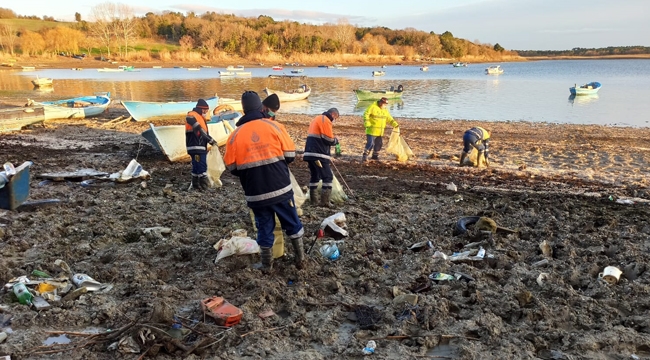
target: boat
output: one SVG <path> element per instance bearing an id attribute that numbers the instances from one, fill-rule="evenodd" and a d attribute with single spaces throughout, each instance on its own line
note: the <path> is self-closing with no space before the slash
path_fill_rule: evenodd
<path id="1" fill-rule="evenodd" d="M 160 69 L 163 67 L 161 66 L 152 66 L 152 68 L 156 69 Z"/>
<path id="2" fill-rule="evenodd" d="M 150 123 L 150 128 L 140 134 L 149 141 L 154 147 L 165 155 L 169 161 L 173 162 L 180 161 L 188 157 L 185 141 L 185 125 L 156 126 Z M 240 112 L 227 112 L 212 116 L 210 120 L 207 124 L 210 136 L 217 142 L 218 146 L 224 146 L 230 134 L 236 127 L 236 123 L 242 115 Z"/>
<path id="3" fill-rule="evenodd" d="M 280 65 L 275 65 L 277 66 L 273 66 L 272 69 L 273 70 L 278 71 L 283 70 L 283 67 Z"/>
<path id="4" fill-rule="evenodd" d="M 577 84 L 572 87 L 569 88 L 571 94 L 574 95 L 592 95 L 597 93 L 601 87 L 602 85 L 598 82 L 591 82 L 586 84 L 579 86 L 578 88 Z"/>
<path id="5" fill-rule="evenodd" d="M 241 71 L 239 72 L 235 72 L 235 75 L 238 76 L 252 76 L 252 72 L 248 71 Z"/>
<path id="6" fill-rule="evenodd" d="M 459 62 L 457 62 L 452 64 L 453 67 L 467 67 L 467 63 Z"/>
<path id="7" fill-rule="evenodd" d="M 372 71 L 372 76 L 376 76 L 374 77 L 381 76 L 385 76 L 385 71 Z"/>
<path id="8" fill-rule="evenodd" d="M 387 68 L 387 65 L 382 65 L 382 68 Z"/>
<path id="9" fill-rule="evenodd" d="M 328 66 L 328 69 L 347 70 L 349 68 L 347 67 L 342 66 L 344 65 L 339 64 L 335 64 L 331 66 Z"/>
<path id="10" fill-rule="evenodd" d="M 212 66 L 208 65 L 202 65 L 199 67 L 204 68 L 212 68 Z"/>
<path id="11" fill-rule="evenodd" d="M 272 75 L 274 74 L 270 75 L 267 77 L 274 79 L 293 78 L 298 78 L 303 79 L 308 77 L 305 75 L 292 75 L 288 74 L 278 75 Z"/>
<path id="12" fill-rule="evenodd" d="M 18 107 L 14 108 L 0 109 L 0 133 L 11 131 L 18 131 L 27 126 L 42 122 L 45 120 L 44 115 L 44 110 L 43 106 L 37 106 L 35 107 Z"/>
<path id="13" fill-rule="evenodd" d="M 241 100 L 237 99 L 229 98 L 225 98 L 219 97 L 218 103 L 218 107 L 214 110 L 216 111 L 219 107 L 223 106 L 230 106 L 235 111 L 243 112 L 243 108 L 241 102 Z"/>
<path id="14" fill-rule="evenodd" d="M 425 66 L 420 67 L 420 71 L 421 71 L 425 72 L 429 70 L 429 67 L 427 65 L 423 65 Z"/>
<path id="15" fill-rule="evenodd" d="M 290 71 L 292 72 L 291 73 L 297 74 L 305 72 L 304 71 L 304 69 L 294 69 Z"/>
<path id="16" fill-rule="evenodd" d="M 492 65 L 485 69 L 486 74 L 491 75 L 498 75 L 503 73 L 504 71 L 505 70 L 501 69 L 499 65 Z"/>
<path id="17" fill-rule="evenodd" d="M 195 68 L 196 67 L 192 68 L 187 68 L 188 71 L 200 71 L 200 68 Z"/>
<path id="18" fill-rule="evenodd" d="M 388 99 L 400 99 L 403 94 L 403 86 L 399 85 L 395 91 L 393 87 L 387 90 L 375 90 L 355 89 L 354 91 L 357 97 L 358 101 L 378 100 L 384 97 Z"/>
<path id="19" fill-rule="evenodd" d="M 99 115 L 105 111 L 110 104 L 110 92 L 101 92 L 91 96 L 85 96 L 55 101 L 38 102 L 34 102 L 33 105 L 38 106 L 43 106 L 44 110 L 44 120 L 79 118 L 86 118 Z"/>
<path id="20" fill-rule="evenodd" d="M 122 71 L 129 72 L 139 72 L 140 70 L 141 69 L 137 69 L 133 66 L 130 66 L 122 65 L 118 67 L 118 69 L 122 69 Z"/>
<path id="21" fill-rule="evenodd" d="M 36 87 L 43 87 L 52 86 L 53 84 L 53 79 L 51 78 L 40 78 L 38 77 L 30 82 Z"/>
<path id="22" fill-rule="evenodd" d="M 289 91 L 273 90 L 274 89 L 265 88 L 264 91 L 268 96 L 275 93 L 278 97 L 281 103 L 283 102 L 296 101 L 307 99 L 311 92 L 311 88 L 304 84 L 300 87 Z"/>
<path id="23" fill-rule="evenodd" d="M 100 72 L 122 72 L 125 70 L 122 68 L 98 68 L 97 71 Z"/>
<path id="24" fill-rule="evenodd" d="M 236 67 L 231 65 L 226 68 L 227 71 L 244 71 L 245 67 L 241 65 L 236 66 Z"/>
<path id="25" fill-rule="evenodd" d="M 22 66 L 22 71 L 34 71 L 35 69 L 35 67 L 33 66 Z"/>
<path id="26" fill-rule="evenodd" d="M 137 121 L 143 121 L 154 117 L 177 116 L 183 116 L 193 109 L 196 104 L 196 101 L 164 102 L 129 101 L 124 101 L 123 99 L 122 104 L 133 118 Z M 211 109 L 217 107 L 218 98 L 217 96 L 205 99 Z"/>
<path id="27" fill-rule="evenodd" d="M 84 69 L 80 68 L 72 68 L 72 70 L 77 71 L 81 71 Z"/>
<path id="28" fill-rule="evenodd" d="M 220 71 L 218 72 L 221 77 L 226 77 L 235 76 L 235 72 L 227 71 Z"/>

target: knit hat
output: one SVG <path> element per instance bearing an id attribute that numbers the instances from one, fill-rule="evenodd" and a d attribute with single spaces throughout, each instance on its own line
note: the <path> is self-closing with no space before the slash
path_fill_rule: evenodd
<path id="1" fill-rule="evenodd" d="M 247 91 L 242 94 L 241 101 L 242 107 L 245 114 L 254 111 L 262 111 L 262 104 L 261 100 L 259 96 L 256 92 L 252 91 Z"/>
<path id="2" fill-rule="evenodd" d="M 262 104 L 272 111 L 277 112 L 280 108 L 280 101 L 278 95 L 274 93 L 265 98 Z"/>
<path id="3" fill-rule="evenodd" d="M 199 109 L 209 109 L 209 105 L 207 103 L 204 99 L 199 99 L 195 107 Z"/>

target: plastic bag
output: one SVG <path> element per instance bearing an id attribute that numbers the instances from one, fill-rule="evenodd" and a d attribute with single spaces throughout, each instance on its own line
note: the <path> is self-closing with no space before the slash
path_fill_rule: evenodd
<path id="1" fill-rule="evenodd" d="M 142 168 L 142 166 L 133 158 L 125 169 L 119 172 L 111 174 L 109 177 L 110 180 L 121 183 L 122 182 L 128 182 L 135 179 L 148 179 L 150 176 L 150 174 Z"/>
<path id="2" fill-rule="evenodd" d="M 218 252 L 215 263 L 224 258 L 233 255 L 255 254 L 260 252 L 260 248 L 256 241 L 248 237 L 233 236 L 229 239 L 222 239 L 213 246 Z"/>
<path id="3" fill-rule="evenodd" d="M 221 187 L 222 183 L 220 179 L 221 174 L 226 170 L 226 167 L 220 152 L 218 146 L 212 146 L 211 150 L 208 152 L 206 161 L 207 163 L 207 171 L 208 177 L 210 181 L 211 187 Z"/>
<path id="4" fill-rule="evenodd" d="M 340 183 L 334 175 L 332 183 L 332 192 L 330 196 L 330 200 L 336 204 L 341 204 L 348 200 L 348 197 Z M 322 181 L 319 181 L 317 191 L 320 192 L 322 188 Z M 309 192 L 305 196 L 305 200 L 309 199 Z"/>
<path id="5" fill-rule="evenodd" d="M 329 236 L 336 237 L 348 237 L 348 232 L 343 228 L 347 228 L 345 215 L 343 212 L 339 212 L 325 219 L 321 224 L 320 229 L 327 230 Z M 336 233 L 341 236 L 335 236 L 331 233 Z"/>
<path id="6" fill-rule="evenodd" d="M 295 206 L 298 212 L 298 215 L 301 215 L 301 208 L 305 201 L 306 201 L 307 197 L 303 192 L 300 186 L 291 171 L 289 171 L 290 175 L 291 182 L 293 193 L 294 191 L 294 200 Z"/>
<path id="7" fill-rule="evenodd" d="M 486 167 L 485 159 L 482 155 L 481 159 L 480 164 L 477 165 L 477 160 L 479 152 L 476 148 L 472 147 L 472 149 L 469 154 L 464 160 L 462 164 L 462 166 L 482 167 Z"/>
<path id="8" fill-rule="evenodd" d="M 404 139 L 400 135 L 400 133 L 396 131 L 392 131 L 386 151 L 389 153 L 396 155 L 396 160 L 401 162 L 405 162 L 411 158 L 415 157 L 415 155 Z"/>

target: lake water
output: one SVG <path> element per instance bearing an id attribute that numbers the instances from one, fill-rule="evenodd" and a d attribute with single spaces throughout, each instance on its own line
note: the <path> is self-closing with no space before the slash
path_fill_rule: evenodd
<path id="1" fill-rule="evenodd" d="M 172 101 L 192 100 L 217 94 L 222 97 L 239 98 L 244 90 L 255 90 L 263 96 L 263 88 L 292 89 L 306 82 L 313 90 L 309 100 L 282 104 L 281 112 L 316 114 L 335 106 L 344 114 L 362 114 L 369 103 L 358 103 L 352 90 L 356 88 L 383 89 L 401 84 L 405 89 L 402 101 L 390 104 L 393 117 L 562 123 L 593 124 L 647 127 L 650 108 L 650 59 L 628 60 L 558 60 L 500 64 L 504 71 L 503 75 L 485 75 L 485 69 L 489 64 L 471 64 L 467 67 L 455 68 L 448 64 L 429 65 L 429 71 L 423 73 L 418 66 L 388 65 L 384 77 L 371 77 L 371 71 L 381 69 L 377 66 L 350 67 L 346 70 L 303 67 L 307 79 L 269 79 L 268 74 L 289 74 L 292 68 L 285 67 L 284 71 L 273 71 L 270 67 L 245 69 L 252 72 L 252 78 L 220 78 L 218 72 L 221 68 L 201 68 L 199 72 L 173 68 L 143 68 L 138 72 L 98 72 L 95 68 L 76 71 L 69 69 L 50 69 L 25 72 L 12 70 L 0 71 L 0 97 L 48 100 L 91 94 L 98 91 L 110 91 L 114 100 Z M 603 85 L 598 94 L 594 96 L 569 97 L 569 86 L 579 85 L 596 80 Z M 53 90 L 49 92 L 34 90 L 30 81 L 37 76 L 55 78 Z"/>

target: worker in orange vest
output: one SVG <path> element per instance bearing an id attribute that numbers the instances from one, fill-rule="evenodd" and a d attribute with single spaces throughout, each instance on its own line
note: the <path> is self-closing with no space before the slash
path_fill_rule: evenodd
<path id="1" fill-rule="evenodd" d="M 216 142 L 209 134 L 206 118 L 210 107 L 204 99 L 199 99 L 195 107 L 187 114 L 185 127 L 186 133 L 186 145 L 187 153 L 191 156 L 192 166 L 192 177 L 191 188 L 199 190 L 208 190 L 210 186 L 210 182 L 207 175 L 207 161 L 208 143 L 212 146 L 216 146 Z"/>
<path id="2" fill-rule="evenodd" d="M 288 165 L 295 160 L 295 146 L 284 126 L 268 119 L 262 111 L 263 106 L 258 94 L 252 91 L 245 91 L 241 99 L 244 115 L 238 122 L 238 126 L 227 140 L 224 161 L 227 168 L 233 175 L 238 176 L 244 191 L 247 204 L 253 211 L 257 229 L 257 242 L 260 247 L 261 262 L 253 267 L 266 271 L 272 268 L 272 249 L 274 238 L 275 216 L 279 219 L 281 226 L 291 241 L 294 249 L 296 266 L 302 269 L 304 258 L 303 227 L 296 210 Z"/>
<path id="3" fill-rule="evenodd" d="M 309 128 L 303 156 L 303 160 L 307 161 L 311 176 L 309 186 L 309 193 L 311 205 L 317 205 L 317 186 L 322 179 L 322 184 L 320 205 L 324 207 L 329 207 L 334 176 L 330 167 L 331 157 L 331 146 L 338 144 L 338 140 L 333 134 L 333 121 L 339 118 L 339 111 L 335 108 L 331 108 L 322 114 L 315 117 L 312 121 Z"/>

